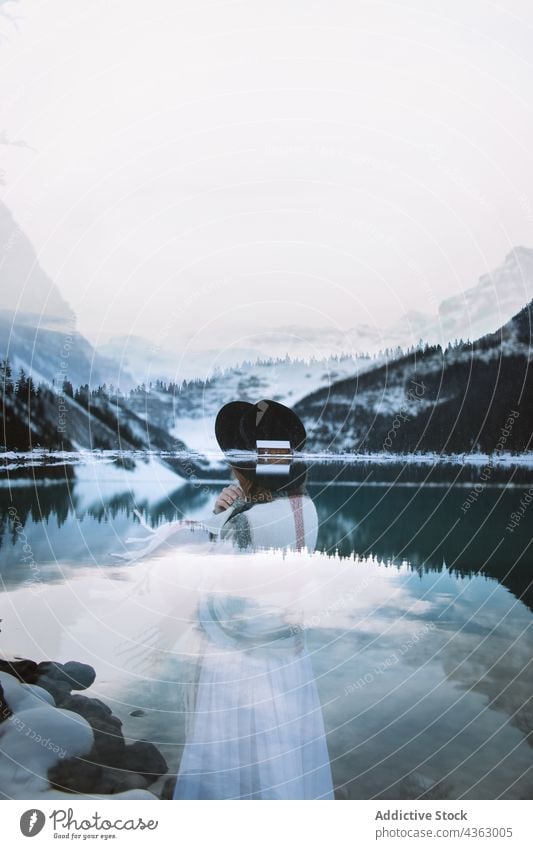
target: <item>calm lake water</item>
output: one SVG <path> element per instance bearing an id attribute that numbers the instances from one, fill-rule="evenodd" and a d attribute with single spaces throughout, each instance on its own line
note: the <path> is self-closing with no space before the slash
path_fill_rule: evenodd
<path id="1" fill-rule="evenodd" d="M 478 485 L 478 472 L 398 475 L 388 468 L 365 468 L 355 479 L 332 466 L 311 476 L 309 491 L 320 517 L 316 550 L 232 552 L 191 538 L 137 562 L 122 562 L 112 556 L 127 549 L 126 539 L 145 534 L 133 510 L 140 509 L 151 527 L 178 518 L 199 519 L 208 513 L 224 481 L 172 488 L 171 481 L 150 480 L 150 467 L 130 492 L 110 470 L 68 481 L 21 481 L 0 490 L 0 571 L 2 578 L 0 651 L 37 660 L 82 661 L 96 668 L 96 681 L 84 694 L 102 698 L 123 721 L 124 736 L 154 742 L 166 757 L 170 774 L 177 773 L 186 740 L 203 753 L 209 748 L 208 764 L 222 763 L 230 750 L 223 725 L 232 698 L 239 698 L 239 722 L 232 732 L 241 742 L 231 755 L 233 778 L 249 755 L 241 740 L 257 739 L 248 724 L 261 721 L 271 729 L 260 741 L 270 759 L 272 745 L 309 746 L 308 772 L 317 776 L 327 754 L 336 798 L 418 798 L 426 791 L 433 798 L 472 799 L 533 798 L 532 739 L 533 577 L 531 535 L 533 504 L 522 510 L 530 484 L 524 476 Z M 281 621 L 290 630 L 276 642 L 260 640 Z M 288 698 L 298 699 L 299 728 L 292 728 Z M 243 680 L 256 712 L 243 718 Z M 272 780 L 280 782 L 285 759 Z"/>

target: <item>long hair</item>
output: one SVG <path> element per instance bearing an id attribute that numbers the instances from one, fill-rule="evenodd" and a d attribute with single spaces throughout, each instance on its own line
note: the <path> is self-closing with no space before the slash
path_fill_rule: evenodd
<path id="1" fill-rule="evenodd" d="M 275 496 L 275 492 L 245 477 L 239 469 L 232 467 L 233 473 L 238 481 L 245 495 L 246 500 L 256 503 L 264 503 L 271 502 Z M 305 495 L 306 489 L 307 473 L 296 481 L 293 487 L 283 491 L 284 495 Z"/>

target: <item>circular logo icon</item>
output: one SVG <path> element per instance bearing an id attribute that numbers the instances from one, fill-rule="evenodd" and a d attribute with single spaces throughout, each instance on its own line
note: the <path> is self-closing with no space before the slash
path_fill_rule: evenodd
<path id="1" fill-rule="evenodd" d="M 46 819 L 45 815 L 40 809 L 29 809 L 23 813 L 20 819 L 20 828 L 23 835 L 28 837 L 32 837 L 38 834 L 44 826 Z"/>

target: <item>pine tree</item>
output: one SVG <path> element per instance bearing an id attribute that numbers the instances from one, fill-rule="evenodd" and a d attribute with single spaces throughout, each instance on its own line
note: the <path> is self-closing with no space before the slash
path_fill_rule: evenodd
<path id="1" fill-rule="evenodd" d="M 73 398 L 74 396 L 74 392 L 72 383 L 66 379 L 63 382 L 63 394 L 68 397 Z"/>
<path id="2" fill-rule="evenodd" d="M 15 392 L 17 399 L 25 401 L 27 397 L 28 380 L 25 372 L 23 368 L 20 368 L 19 375 L 18 379 L 15 385 Z"/>
<path id="3" fill-rule="evenodd" d="M 8 358 L 4 359 L 0 365 L 0 389 L 4 395 L 11 396 L 14 391 L 14 386 L 11 366 Z"/>

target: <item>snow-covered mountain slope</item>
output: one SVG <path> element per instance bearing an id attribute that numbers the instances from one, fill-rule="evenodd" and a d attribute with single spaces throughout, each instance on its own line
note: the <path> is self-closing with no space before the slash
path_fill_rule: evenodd
<path id="1" fill-rule="evenodd" d="M 151 391 L 131 394 L 127 401 L 128 405 L 138 416 L 167 430 L 190 448 L 202 452 L 217 452 L 218 448 L 214 435 L 214 422 L 219 409 L 231 400 L 242 400 L 254 403 L 262 398 L 276 400 L 291 406 L 310 392 L 326 387 L 343 378 L 363 371 L 376 365 L 377 361 L 369 358 L 345 357 L 308 362 L 286 359 L 275 361 L 242 364 L 238 367 L 215 373 L 210 379 L 193 381 L 180 387 L 169 386 L 167 392 L 154 386 Z"/>
<path id="2" fill-rule="evenodd" d="M 75 387 L 88 383 L 92 388 L 104 384 L 115 384 L 119 373 L 117 364 L 97 353 L 85 338 L 62 322 L 57 323 L 54 329 L 49 326 L 39 326 L 39 318 L 31 314 L 14 314 L 7 311 L 0 311 L 0 360 L 9 359 L 14 375 L 18 375 L 21 368 L 37 382 L 43 382 L 61 387 L 64 380 L 68 379 Z M 122 373 L 122 384 L 128 388 L 135 384 L 132 376 Z"/>
<path id="3" fill-rule="evenodd" d="M 125 456 L 112 460 L 119 470 L 117 474 L 121 479 L 134 481 L 134 476 L 129 473 L 134 471 L 140 461 L 133 456 L 134 452 L 162 452 L 166 455 L 155 462 L 164 466 L 158 478 L 169 479 L 168 470 L 184 479 L 190 479 L 192 475 L 201 474 L 206 465 L 202 458 L 184 460 L 182 454 L 186 449 L 184 443 L 150 420 L 142 419 L 121 400 L 112 400 L 103 395 L 84 399 L 73 398 L 65 394 L 57 395 L 50 390 L 41 389 L 31 395 L 28 402 L 27 393 L 11 391 L 2 396 L 0 408 L 3 424 L 2 438 L 7 449 L 23 451 L 34 448 L 46 448 L 63 451 L 91 450 L 108 450 L 123 452 Z"/>
<path id="4" fill-rule="evenodd" d="M 443 349 L 438 346 L 430 346 L 354 377 L 338 382 L 326 390 L 319 390 L 303 399 L 294 407 L 305 422 L 309 435 L 308 450 L 411 452 L 415 451 L 460 452 L 479 450 L 488 452 L 510 450 L 531 450 L 533 439 L 533 365 L 531 361 L 531 345 L 533 322 L 532 302 L 498 331 L 477 341 Z"/>
<path id="5" fill-rule="evenodd" d="M 489 274 L 481 276 L 477 285 L 469 288 L 459 295 L 447 299 L 440 304 L 437 319 L 430 328 L 425 328 L 424 340 L 444 344 L 455 339 L 474 340 L 486 334 L 495 332 L 520 311 L 533 297 L 533 249 L 519 246 L 510 251 L 502 264 Z"/>

